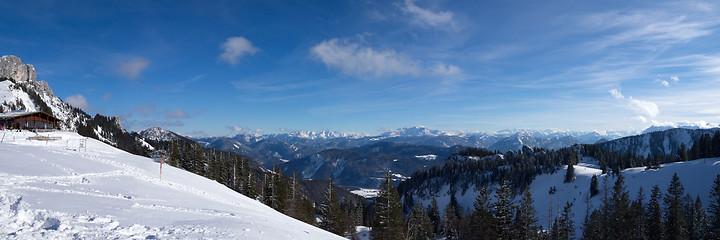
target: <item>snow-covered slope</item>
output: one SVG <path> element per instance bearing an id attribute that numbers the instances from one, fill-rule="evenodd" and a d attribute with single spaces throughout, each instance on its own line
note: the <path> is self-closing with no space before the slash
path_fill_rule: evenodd
<path id="1" fill-rule="evenodd" d="M 74 133 L 63 132 L 49 133 L 50 137 L 62 137 L 55 141 L 40 141 L 26 140 L 35 133 L 0 131 L 4 137 L 0 146 L 0 235 L 10 238 L 29 239 L 162 239 L 170 238 L 195 239 L 341 239 L 340 237 L 288 217 L 256 201 L 241 195 L 222 185 L 199 176 L 167 165 L 163 166 L 161 180 L 159 163 L 147 158 L 129 154 L 94 139 L 87 139 L 87 148 L 79 149 L 81 139 L 86 139 Z"/>
<path id="2" fill-rule="evenodd" d="M 657 154 L 666 155 L 676 154 L 681 145 L 685 144 L 688 149 L 704 134 L 708 134 L 713 135 L 715 131 L 720 131 L 720 128 L 699 129 L 675 128 L 667 130 L 651 132 L 639 135 L 626 137 L 597 144 L 599 146 L 611 151 L 617 152 L 622 154 L 631 153 L 641 156 L 653 155 Z"/>
<path id="3" fill-rule="evenodd" d="M 576 181 L 569 183 L 563 183 L 567 167 L 555 173 L 537 176 L 530 186 L 539 223 L 543 225 L 543 229 L 548 229 L 548 217 L 551 207 L 554 217 L 563 208 L 566 201 L 574 204 L 572 208 L 576 228 L 576 234 L 581 234 L 581 228 L 585 215 L 586 205 L 584 200 L 589 191 L 589 186 L 593 175 L 597 175 L 600 183 L 600 193 L 592 198 L 590 202 L 592 209 L 599 207 L 601 202 L 601 197 L 604 193 L 602 185 L 603 179 L 607 176 L 608 191 L 612 191 L 612 187 L 616 179 L 614 176 L 602 175 L 598 166 L 591 159 L 587 158 L 574 167 Z M 672 178 L 673 174 L 677 173 L 685 189 L 685 193 L 689 193 L 692 197 L 699 196 L 705 206 L 709 205 L 709 192 L 715 178 L 720 172 L 720 158 L 702 159 L 692 161 L 666 164 L 655 170 L 647 170 L 643 167 L 626 169 L 622 171 L 625 178 L 625 182 L 631 198 L 635 199 L 641 186 L 645 196 L 645 204 L 649 200 L 650 192 L 654 185 L 658 185 L 664 194 L 667 193 L 667 188 Z M 475 198 L 479 193 L 473 186 L 467 192 L 456 191 L 455 195 L 459 204 L 466 208 L 472 209 Z M 450 201 L 449 186 L 443 186 L 437 196 L 437 202 L 442 210 Z M 414 200 L 421 200 L 424 206 L 428 206 L 431 202 L 431 198 L 421 198 L 415 195 Z M 548 193 L 551 187 L 555 187 L 557 191 L 553 194 Z M 494 185 L 492 195 L 495 196 L 494 189 L 499 186 Z M 517 201 L 520 196 L 515 196 Z"/>

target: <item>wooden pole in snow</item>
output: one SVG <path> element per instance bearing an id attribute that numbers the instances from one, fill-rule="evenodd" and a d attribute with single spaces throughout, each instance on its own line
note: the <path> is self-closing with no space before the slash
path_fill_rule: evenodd
<path id="1" fill-rule="evenodd" d="M 161 155 L 160 162 L 160 181 L 162 178 L 162 170 L 163 158 Z"/>

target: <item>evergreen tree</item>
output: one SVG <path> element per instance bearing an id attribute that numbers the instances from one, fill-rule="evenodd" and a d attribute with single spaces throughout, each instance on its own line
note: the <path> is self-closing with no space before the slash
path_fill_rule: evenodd
<path id="1" fill-rule="evenodd" d="M 407 226 L 406 239 L 411 240 L 422 240 L 431 239 L 433 236 L 433 228 L 432 223 L 427 214 L 425 213 L 424 206 L 418 201 L 412 209 L 408 217 Z"/>
<path id="2" fill-rule="evenodd" d="M 574 167 L 572 163 L 569 163 L 567 167 L 566 174 L 564 180 L 565 183 L 569 183 L 574 181 L 575 179 Z"/>
<path id="3" fill-rule="evenodd" d="M 634 220 L 631 212 L 630 211 L 630 199 L 629 194 L 624 184 L 624 177 L 621 172 L 618 172 L 616 181 L 612 193 L 610 217 L 610 229 L 612 229 L 610 235 L 612 239 L 630 239 L 634 230 Z"/>
<path id="4" fill-rule="evenodd" d="M 665 227 L 667 239 L 687 239 L 688 235 L 686 226 L 685 215 L 683 207 L 683 195 L 684 189 L 676 173 L 675 173 L 667 190 L 667 193 L 664 198 L 665 207 Z"/>
<path id="5" fill-rule="evenodd" d="M 345 231 L 344 214 L 341 208 L 335 192 L 333 188 L 334 185 L 331 177 L 328 181 L 329 186 L 326 192 L 324 201 L 321 206 L 321 213 L 323 217 L 321 228 L 338 235 L 343 235 Z"/>
<path id="6" fill-rule="evenodd" d="M 448 203 L 445 208 L 443 212 L 442 229 L 442 235 L 444 238 L 449 240 L 460 239 L 460 230 L 459 228 L 460 224 L 460 220 L 457 214 L 456 206 L 451 203 Z"/>
<path id="7" fill-rule="evenodd" d="M 632 227 L 632 239 L 647 239 L 646 232 L 646 222 L 647 216 L 643 204 L 645 196 L 642 187 L 640 187 L 637 196 L 636 200 L 633 201 L 630 206 L 630 215 L 634 220 Z"/>
<path id="8" fill-rule="evenodd" d="M 694 203 L 691 203 L 688 220 L 688 227 L 689 239 L 694 240 L 704 239 L 707 226 L 708 226 L 705 210 L 698 195 Z"/>
<path id="9" fill-rule="evenodd" d="M 515 219 L 513 225 L 514 234 L 513 239 L 520 239 L 533 240 L 538 239 L 538 232 L 539 228 L 537 224 L 538 220 L 536 216 L 536 211 L 534 207 L 533 208 L 534 201 L 528 187 L 526 187 L 524 191 L 515 215 Z"/>
<path id="10" fill-rule="evenodd" d="M 572 203 L 566 201 L 566 204 L 562 211 L 560 216 L 557 221 L 557 233 L 558 239 L 562 240 L 573 239 L 575 234 L 574 221 L 571 219 L 574 217 L 574 213 L 572 211 Z"/>
<path id="11" fill-rule="evenodd" d="M 439 213 L 439 208 L 435 197 L 433 197 L 432 200 L 430 207 L 428 205 L 427 214 L 433 226 L 433 233 L 438 233 L 440 229 L 441 219 Z"/>
<path id="12" fill-rule="evenodd" d="M 590 197 L 592 197 L 598 194 L 599 192 L 599 186 L 598 182 L 597 175 L 593 175 L 591 179 L 590 190 Z"/>
<path id="13" fill-rule="evenodd" d="M 249 160 L 243 157 L 242 162 L 242 166 L 243 164 L 242 171 L 243 178 L 246 180 L 244 182 L 245 186 L 243 187 L 244 191 L 244 194 L 248 197 L 253 199 L 257 199 L 257 190 L 255 181 L 255 177 L 252 170 L 250 169 L 249 164 Z"/>
<path id="14" fill-rule="evenodd" d="M 205 171 L 205 167 L 206 159 L 201 146 L 197 145 L 194 147 L 195 151 L 193 158 L 193 172 L 197 174 L 202 176 L 206 176 Z"/>
<path id="15" fill-rule="evenodd" d="M 486 188 L 482 187 L 479 193 L 476 197 L 474 204 L 474 210 L 471 216 L 471 223 L 470 225 L 474 233 L 472 237 L 474 239 L 496 239 L 497 237 L 495 219 L 493 215 L 492 208 L 490 201 L 490 197 L 488 192 Z"/>
<path id="16" fill-rule="evenodd" d="M 170 156 L 170 158 L 168 162 L 171 166 L 178 167 L 179 167 L 179 161 L 180 155 L 178 147 L 177 141 L 172 141 L 172 146 Z"/>
<path id="17" fill-rule="evenodd" d="M 706 233 L 708 239 L 720 239 L 720 174 L 718 174 L 715 179 L 712 187 L 710 191 L 710 203 L 708 210 L 709 215 L 708 218 L 708 227 Z"/>
<path id="18" fill-rule="evenodd" d="M 600 214 L 601 214 L 599 210 L 595 210 L 587 216 L 583 224 L 583 235 L 582 239 L 591 240 L 596 240 L 607 239 L 607 233 L 602 231 L 601 227 L 602 227 L 601 217 Z"/>
<path id="19" fill-rule="evenodd" d="M 402 205 L 397 191 L 393 184 L 391 173 L 388 171 L 379 191 L 375 201 L 375 220 L 371 234 L 374 239 L 385 239 L 389 240 L 396 239 L 404 239 L 404 217 L 402 213 Z"/>
<path id="20" fill-rule="evenodd" d="M 651 195 L 649 203 L 647 205 L 647 216 L 646 235 L 648 239 L 664 239 L 664 231 L 662 211 L 660 204 L 660 199 L 662 194 L 660 189 L 658 185 L 654 185 L 651 191 Z"/>
<path id="21" fill-rule="evenodd" d="M 680 146 L 680 148 L 678 151 L 678 157 L 680 161 L 684 162 L 689 160 L 688 152 L 687 147 L 683 142 Z"/>
<path id="22" fill-rule="evenodd" d="M 510 188 L 506 181 L 503 181 L 500 188 L 496 192 L 496 197 L 497 201 L 494 205 L 494 209 L 493 213 L 495 220 L 495 227 L 497 235 L 497 239 L 512 239 L 512 231 L 513 207 L 514 207 L 512 202 Z"/>

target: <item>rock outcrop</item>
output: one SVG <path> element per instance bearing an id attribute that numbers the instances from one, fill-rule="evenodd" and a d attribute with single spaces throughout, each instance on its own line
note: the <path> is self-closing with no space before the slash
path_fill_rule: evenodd
<path id="1" fill-rule="evenodd" d="M 28 64 L 24 64 L 20 58 L 16 56 L 11 55 L 7 55 L 0 58 L 0 79 L 10 79 L 14 82 L 18 83 L 23 82 L 37 82 L 37 76 L 36 71 L 33 65 Z"/>

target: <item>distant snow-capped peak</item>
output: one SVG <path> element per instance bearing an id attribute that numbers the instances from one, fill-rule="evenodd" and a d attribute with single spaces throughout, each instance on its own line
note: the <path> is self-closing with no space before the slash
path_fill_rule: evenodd
<path id="1" fill-rule="evenodd" d="M 653 132 L 662 131 L 675 128 L 694 129 L 707 129 L 720 127 L 720 125 L 716 124 L 709 123 L 702 121 L 697 122 L 673 122 L 657 123 L 657 122 L 653 125 L 644 130 L 642 133 L 648 133 Z"/>
<path id="2" fill-rule="evenodd" d="M 414 127 L 400 128 L 393 130 L 389 131 L 381 134 L 381 136 L 386 137 L 398 137 L 402 136 L 407 137 L 411 137 L 434 136 L 451 136 L 456 134 L 439 130 L 429 129 L 423 126 L 412 126 Z"/>
<path id="3" fill-rule="evenodd" d="M 320 139 L 346 138 L 360 138 L 368 136 L 367 134 L 361 133 L 345 132 L 341 132 L 324 130 L 319 132 L 311 131 L 296 131 L 278 134 L 273 135 L 279 138 L 296 138 L 313 139 L 311 140 Z"/>

